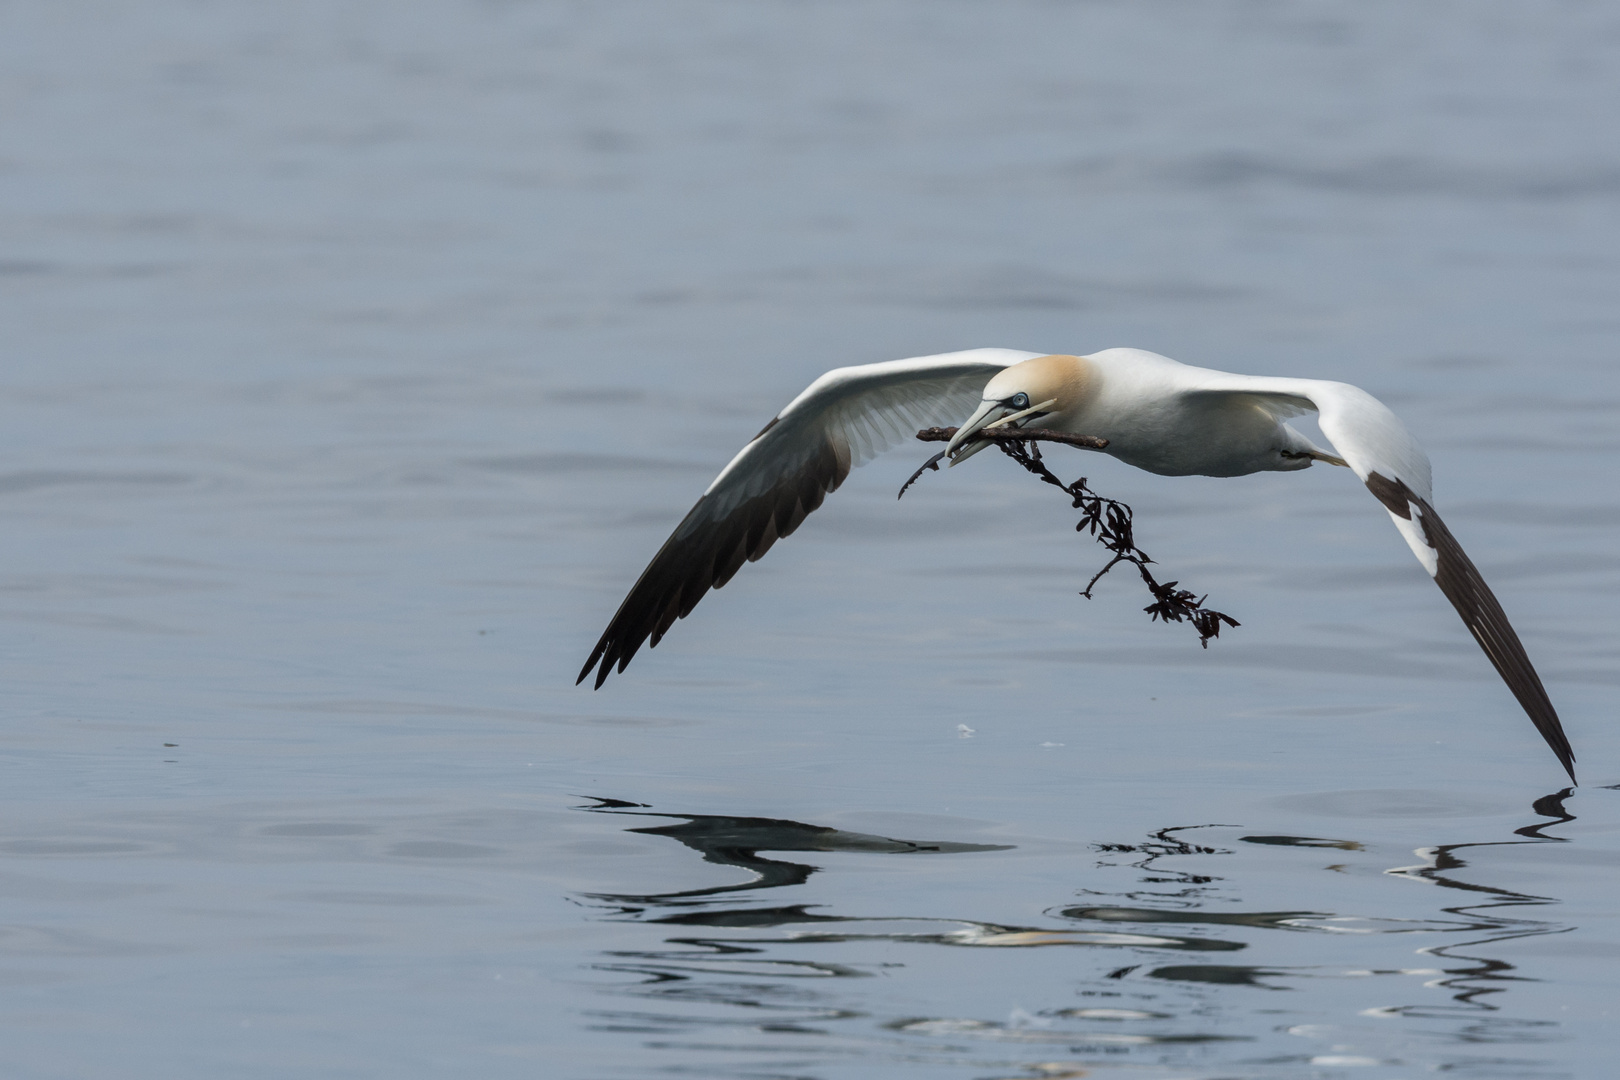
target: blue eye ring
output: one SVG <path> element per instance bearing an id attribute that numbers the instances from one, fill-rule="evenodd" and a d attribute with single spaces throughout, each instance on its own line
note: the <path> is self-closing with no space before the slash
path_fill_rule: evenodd
<path id="1" fill-rule="evenodd" d="M 1024 392 L 1020 392 L 1007 399 L 1006 404 L 1018 409 L 1027 408 L 1030 404 L 1028 395 Z"/>

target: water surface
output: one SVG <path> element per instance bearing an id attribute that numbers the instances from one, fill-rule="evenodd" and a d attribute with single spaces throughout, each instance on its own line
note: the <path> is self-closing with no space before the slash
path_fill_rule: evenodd
<path id="1" fill-rule="evenodd" d="M 0 146 L 0 639 L 6 711 L 0 855 L 0 1010 L 9 1076 L 722 1077 L 1605 1077 L 1614 1056 L 1617 836 L 1616 641 L 1620 166 L 1606 135 L 1620 109 L 1620 18 L 1582 4 L 660 4 L 12 5 L 3 17 L 4 144 Z M 1390 402 L 1431 450 L 1440 509 L 1498 592 L 1566 720 L 1584 784 L 1575 791 L 1378 508 L 1342 469 L 1226 480 L 1156 478 L 1078 452 L 1052 460 L 1137 508 L 1139 540 L 1165 570 L 1244 623 L 1203 651 L 1187 628 L 1149 623 L 1126 575 L 1075 596 L 1101 562 L 1061 499 L 991 454 L 893 495 L 927 449 L 901 450 L 856 474 L 821 512 L 596 694 L 572 685 L 579 664 L 643 563 L 738 444 L 827 367 L 981 345 L 1082 352 L 1126 343 L 1227 370 L 1346 379 Z"/>

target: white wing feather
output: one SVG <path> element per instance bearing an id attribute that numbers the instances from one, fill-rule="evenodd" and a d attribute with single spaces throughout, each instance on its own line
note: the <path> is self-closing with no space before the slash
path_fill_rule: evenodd
<path id="1" fill-rule="evenodd" d="M 726 516 L 747 500 L 758 497 L 801 469 L 831 442 L 853 467 L 861 465 L 925 427 L 962 420 L 979 401 L 986 381 L 1005 367 L 1042 354 L 1015 350 L 986 348 L 834 369 L 821 376 L 784 408 L 763 432 L 739 451 L 704 492 L 703 515 L 683 524 L 683 529 Z"/>
<path id="2" fill-rule="evenodd" d="M 1198 392 L 1228 392 L 1254 396 L 1281 418 L 1316 409 L 1319 425 L 1338 453 L 1364 483 L 1374 474 L 1403 484 L 1423 500 L 1432 502 L 1431 464 L 1425 452 L 1390 409 L 1364 390 L 1346 383 L 1317 380 L 1235 375 L 1203 369 L 1190 369 L 1197 373 L 1188 389 Z M 1437 555 L 1424 533 L 1418 512 L 1404 518 L 1390 510 L 1391 519 L 1431 577 L 1437 573 Z"/>

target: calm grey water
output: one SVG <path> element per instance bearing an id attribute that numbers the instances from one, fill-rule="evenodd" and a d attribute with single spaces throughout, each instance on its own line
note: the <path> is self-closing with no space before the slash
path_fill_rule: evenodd
<path id="1" fill-rule="evenodd" d="M 1616 589 L 1619 582 L 1620 12 L 1581 3 L 402 3 L 385 3 L 10 3 L 0 13 L 0 693 L 0 1054 L 7 1077 L 963 1078 L 1609 1077 L 1620 1048 L 1620 790 Z M 766 418 L 827 367 L 981 345 L 1078 352 L 1131 344 L 1215 368 L 1352 380 L 1395 406 L 1434 456 L 1438 505 L 1502 597 L 1564 716 L 1583 770 L 1575 791 L 1376 505 L 1342 469 L 1226 480 L 1156 478 L 1077 452 L 1053 461 L 1136 506 L 1141 545 L 1244 625 L 1202 651 L 1187 628 L 1148 623 L 1139 585 L 1118 574 L 1089 602 L 1074 595 L 1100 561 L 1061 500 L 993 454 L 893 496 L 927 448 L 904 449 L 855 475 L 815 518 L 596 694 L 572 678 L 627 586 L 707 480 Z"/>

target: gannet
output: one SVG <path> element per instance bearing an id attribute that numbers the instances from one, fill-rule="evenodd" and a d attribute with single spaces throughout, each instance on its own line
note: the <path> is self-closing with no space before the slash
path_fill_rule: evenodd
<path id="1" fill-rule="evenodd" d="M 986 348 L 841 368 L 825 373 L 786 406 L 725 466 L 644 570 L 592 651 L 577 682 L 595 670 L 599 689 L 615 666 L 621 674 L 646 639 L 655 647 L 677 618 L 686 617 L 702 597 L 792 532 L 855 467 L 928 425 L 948 424 L 970 412 L 946 447 L 953 467 L 990 444 L 974 435 L 990 427 L 1029 426 L 1108 439 L 1105 453 L 1152 474 L 1228 477 L 1263 471 L 1298 471 L 1320 462 L 1349 467 L 1381 504 L 1421 564 L 1453 605 L 1501 677 L 1574 780 L 1573 753 L 1552 703 L 1498 601 L 1432 505 L 1431 467 L 1426 453 L 1386 406 L 1358 387 L 1333 381 L 1240 375 L 1192 366 L 1141 349 L 1111 348 L 1080 357 Z M 1334 452 L 1318 446 L 1284 421 L 1313 410 Z"/>

